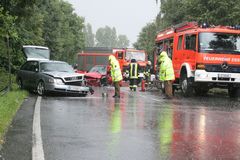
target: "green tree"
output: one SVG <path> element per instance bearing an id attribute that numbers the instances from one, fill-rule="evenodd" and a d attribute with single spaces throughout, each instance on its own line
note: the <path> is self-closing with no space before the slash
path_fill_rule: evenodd
<path id="1" fill-rule="evenodd" d="M 129 46 L 129 42 L 130 42 L 127 37 L 126 35 L 119 35 L 118 38 L 117 42 L 117 46 L 115 47 L 120 48 L 127 48 Z"/>
<path id="2" fill-rule="evenodd" d="M 10 62 L 14 54 L 12 54 L 12 50 L 10 48 L 10 42 L 11 44 L 13 40 L 18 38 L 17 28 L 15 24 L 16 24 L 16 19 L 17 17 L 12 15 L 0 5 L 0 49 L 1 47 L 0 54 L 0 78 L 1 76 L 0 85 L 0 89 L 2 89 L 8 85 L 10 85 L 9 87 L 11 88 L 12 79 L 11 78 L 11 74 L 9 74 L 13 71 L 12 67 L 13 69 L 14 64 Z"/>
<path id="3" fill-rule="evenodd" d="M 153 54 L 155 42 L 156 32 L 157 34 L 157 28 L 156 23 L 152 22 L 154 23 L 149 23 L 144 27 L 143 28 L 139 34 L 138 38 L 136 43 L 134 43 L 134 47 L 138 49 L 146 50 L 149 56 L 149 59 L 153 60 Z"/>
<path id="4" fill-rule="evenodd" d="M 94 35 L 92 31 L 92 27 L 91 24 L 87 23 L 85 27 L 84 26 L 84 31 L 85 43 L 85 47 L 94 47 L 95 46 Z"/>
<path id="5" fill-rule="evenodd" d="M 134 45 L 136 48 L 148 50 L 146 51 L 151 54 L 154 47 L 154 41 L 158 31 L 186 21 L 195 21 L 200 23 L 204 22 L 208 22 L 209 24 L 218 25 L 230 25 L 239 24 L 240 20 L 240 9 L 239 11 L 240 4 L 240 0 L 220 0 L 222 1 L 216 0 L 156 0 L 157 3 L 160 3 L 160 11 L 156 18 L 155 23 L 151 23 L 144 26 L 140 33 L 138 38 Z"/>
<path id="6" fill-rule="evenodd" d="M 62 0 L 37 0 L 4 0 L 0 2 L 0 8 L 2 5 L 2 9 L 0 15 L 0 24 L 3 22 L 2 17 L 7 18 L 14 17 L 14 21 L 10 23 L 14 29 L 7 27 L 11 32 L 14 31 L 15 37 L 10 36 L 10 44 L 12 48 L 12 60 L 13 66 L 18 66 L 22 64 L 23 60 L 22 45 L 26 44 L 39 45 L 44 45 L 49 47 L 54 54 L 53 54 L 52 58 L 59 60 L 65 60 L 71 63 L 74 61 L 75 54 L 82 48 L 84 47 L 84 36 L 83 32 L 84 24 L 84 19 L 76 15 L 73 11 L 72 5 Z M 3 57 L 6 49 L 6 45 L 3 37 L 0 41 L 0 48 L 1 46 L 0 56 Z M 0 25 L 0 30 L 3 30 L 3 26 Z"/>
<path id="7" fill-rule="evenodd" d="M 96 32 L 95 39 L 96 37 L 96 46 L 99 47 L 116 47 L 117 43 L 117 35 L 115 27 L 111 28 L 108 26 L 103 27 L 105 28 L 99 28 Z"/>
<path id="8" fill-rule="evenodd" d="M 61 0 L 50 0 L 46 5 L 48 6 L 41 6 L 45 9 L 44 16 L 44 37 L 46 45 L 51 49 L 52 54 L 52 58 L 59 60 L 63 60 L 72 63 L 74 62 L 75 54 L 79 51 L 84 47 L 84 35 L 83 31 L 84 25 L 84 20 L 83 18 L 76 15 L 73 11 L 72 5 L 68 3 Z"/>
<path id="9" fill-rule="evenodd" d="M 238 9 L 240 6 L 240 0 L 220 0 L 222 1 L 214 0 L 209 0 L 211 1 L 203 0 L 185 0 L 183 4 L 183 9 L 184 7 L 185 13 L 184 20 L 191 21 L 204 22 L 208 22 L 209 24 L 220 25 L 229 25 L 238 24 L 240 19 L 238 15 L 240 14 L 240 10 Z"/>
<path id="10" fill-rule="evenodd" d="M 105 28 L 99 28 L 96 33 L 95 37 L 96 41 L 96 46 L 99 47 L 104 47 L 117 48 L 128 47 L 129 45 L 129 41 L 126 35 L 119 35 L 118 37 L 115 27 L 111 28 L 108 26 L 103 27 Z"/>
<path id="11" fill-rule="evenodd" d="M 17 30 L 15 25 L 16 17 L 9 14 L 9 12 L 5 11 L 4 10 L 1 6 L 0 8 L 0 25 L 1 23 L 0 30 L 0 49 L 1 47 L 0 54 L 0 70 L 3 70 L 4 67 L 5 71 L 8 67 L 8 61 L 9 55 L 13 55 L 9 52 L 11 52 L 9 44 L 11 42 L 9 42 L 10 40 L 18 38 Z"/>
<path id="12" fill-rule="evenodd" d="M 185 12 L 183 6 L 184 6 L 183 4 L 185 0 L 160 0 L 161 5 L 160 6 L 160 11 L 158 15 L 157 20 L 159 20 L 160 21 L 156 21 L 159 28 L 165 28 L 182 22 L 185 15 L 184 16 Z"/>
<path id="13" fill-rule="evenodd" d="M 6 36 L 13 37 L 17 37 L 16 28 L 14 25 L 15 23 L 16 17 L 12 16 L 7 12 L 4 12 L 2 7 L 0 7 L 0 22 L 1 26 L 0 31 L 0 36 L 3 37 L 8 37 Z"/>
<path id="14" fill-rule="evenodd" d="M 240 6 L 240 0 L 220 0 L 222 1 L 216 0 L 160 0 L 160 12 L 157 17 L 157 22 L 161 27 L 159 28 L 163 28 L 180 23 L 184 21 L 196 21 L 201 23 L 202 22 L 208 22 L 209 24 L 220 25 L 229 25 L 238 24 L 240 19 L 238 15 L 240 14 L 240 10 L 238 9 Z"/>
<path id="15" fill-rule="evenodd" d="M 8 31 L 10 32 L 14 32 L 14 37 L 11 33 L 10 35 L 10 39 L 9 39 L 11 50 L 12 54 L 11 52 L 12 71 L 14 72 L 23 61 L 22 45 L 25 44 L 42 44 L 44 43 L 44 39 L 42 37 L 42 18 L 41 13 L 38 12 L 38 7 L 37 9 L 35 0 L 31 0 L 27 1 L 23 0 L 8 0 L 10 1 L 3 0 L 5 1 L 0 1 L 0 6 L 4 7 L 3 8 L 3 12 L 6 14 L 7 12 L 10 16 L 14 17 L 14 21 L 11 22 L 12 27 L 8 27 Z M 3 46 L 2 50 L 7 47 L 2 40 L 0 46 Z M 0 29 L 4 27 L 0 26 Z M 9 17 L 7 16 L 5 15 L 5 17 Z"/>

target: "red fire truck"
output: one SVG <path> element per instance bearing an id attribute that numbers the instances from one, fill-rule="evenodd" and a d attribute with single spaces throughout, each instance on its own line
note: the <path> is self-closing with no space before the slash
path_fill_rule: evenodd
<path id="1" fill-rule="evenodd" d="M 112 48 L 100 47 L 88 47 L 90 48 L 86 48 L 77 55 L 78 72 L 86 72 L 90 70 L 90 69 L 96 65 L 108 65 L 108 59 L 109 55 L 113 55 Z"/>
<path id="2" fill-rule="evenodd" d="M 199 25 L 195 22 L 187 22 L 166 29 L 158 33 L 155 41 L 157 46 L 156 48 L 160 48 L 165 47 L 169 56 L 172 60 L 176 79 L 175 80 L 174 86 L 180 86 L 184 96 L 190 96 L 194 92 L 199 95 L 203 95 L 207 93 L 210 88 L 227 88 L 230 97 L 238 97 L 240 90 L 240 33 L 239 26 L 234 27 L 228 26 L 210 26 L 206 24 Z"/>
<path id="3" fill-rule="evenodd" d="M 82 52 L 78 53 L 77 72 L 80 73 L 85 73 L 89 71 L 94 67 L 101 65 L 102 66 L 108 66 L 108 59 L 109 55 L 113 55 L 118 59 L 123 75 L 126 70 L 131 60 L 132 59 L 136 59 L 136 60 L 139 65 L 139 83 L 142 76 L 143 78 L 143 73 L 147 64 L 147 55 L 145 51 L 143 50 L 129 49 L 123 48 L 125 49 L 117 49 L 102 47 L 88 47 L 90 48 L 85 48 Z M 92 78 L 97 79 L 98 79 L 99 75 L 94 75 L 94 77 L 91 73 Z M 90 74 L 86 74 L 86 78 L 88 75 Z"/>
<path id="4" fill-rule="evenodd" d="M 143 73 L 145 70 L 148 60 L 147 54 L 144 50 L 128 49 L 113 49 L 113 52 L 116 57 L 118 60 L 121 68 L 123 72 L 124 73 L 128 67 L 131 61 L 131 59 L 135 59 L 137 62 L 139 66 L 139 77 L 140 79 L 144 77 Z"/>

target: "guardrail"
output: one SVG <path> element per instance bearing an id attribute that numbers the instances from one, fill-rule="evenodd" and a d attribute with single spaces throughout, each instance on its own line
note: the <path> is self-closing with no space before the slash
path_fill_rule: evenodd
<path id="1" fill-rule="evenodd" d="M 8 86 L 4 87 L 4 88 L 0 90 L 0 96 L 2 96 L 6 94 L 9 90 L 9 86 Z"/>
<path id="2" fill-rule="evenodd" d="M 0 51 L 0 96 L 4 95 L 8 92 L 10 91 L 12 84 L 12 78 L 11 80 L 12 74 L 12 70 L 11 55 L 11 51 L 12 51 L 10 47 L 11 44 L 9 40 L 9 35 L 5 36 L 7 37 L 2 37 L 5 42 L 6 42 L 6 46 L 1 50 Z"/>
<path id="3" fill-rule="evenodd" d="M 11 86 L 10 80 L 11 82 L 11 78 L 8 76 L 12 75 L 7 71 L 1 67 L 3 64 L 0 64 L 0 96 L 2 96 L 6 94 L 10 89 L 11 88 L 10 84 Z"/>

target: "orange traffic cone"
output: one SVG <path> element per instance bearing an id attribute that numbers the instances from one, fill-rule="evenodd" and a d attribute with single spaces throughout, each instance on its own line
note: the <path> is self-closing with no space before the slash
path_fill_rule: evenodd
<path id="1" fill-rule="evenodd" d="M 145 92 L 145 81 L 146 80 L 142 79 L 141 84 L 141 91 Z"/>

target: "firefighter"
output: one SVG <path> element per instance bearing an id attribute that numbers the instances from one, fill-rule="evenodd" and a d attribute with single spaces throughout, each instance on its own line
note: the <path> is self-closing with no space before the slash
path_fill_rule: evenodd
<path id="1" fill-rule="evenodd" d="M 130 84 L 129 83 L 130 90 L 136 91 L 137 87 L 138 79 L 138 68 L 139 68 L 137 63 L 136 60 L 137 59 L 131 59 L 131 64 L 130 62 L 128 70 L 129 74 L 129 78 Z"/>
<path id="2" fill-rule="evenodd" d="M 171 99 L 173 97 L 173 93 L 172 84 L 173 80 L 175 79 L 173 66 L 172 61 L 168 56 L 166 51 L 162 51 L 159 57 L 160 66 L 159 77 L 160 81 L 162 81 L 164 82 L 164 86 L 166 97 L 163 98 L 167 99 Z"/>
<path id="3" fill-rule="evenodd" d="M 114 85 L 115 91 L 115 93 L 113 97 L 116 98 L 120 98 L 120 81 L 123 79 L 119 63 L 117 59 L 116 60 L 115 56 L 111 55 L 109 57 L 110 70 L 110 72 L 112 79 L 112 81 Z"/>

